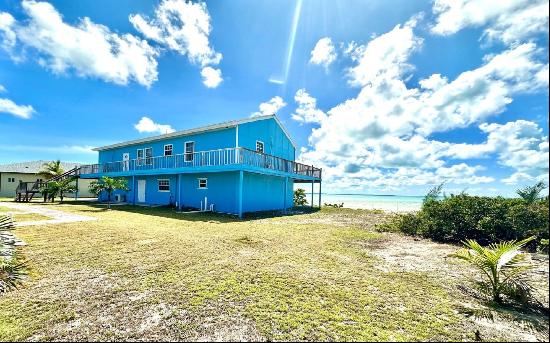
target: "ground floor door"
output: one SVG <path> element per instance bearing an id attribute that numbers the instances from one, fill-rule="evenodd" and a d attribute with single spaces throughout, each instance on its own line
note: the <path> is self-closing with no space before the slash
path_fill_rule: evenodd
<path id="1" fill-rule="evenodd" d="M 145 202 L 146 179 L 140 179 L 138 180 L 137 189 L 137 201 L 141 203 Z"/>

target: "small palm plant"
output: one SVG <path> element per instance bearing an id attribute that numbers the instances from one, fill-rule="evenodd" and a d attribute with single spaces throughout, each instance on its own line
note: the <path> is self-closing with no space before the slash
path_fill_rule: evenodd
<path id="1" fill-rule="evenodd" d="M 540 198 L 540 195 L 541 191 L 547 187 L 545 183 L 543 181 L 539 181 L 539 182 L 532 186 L 528 186 L 517 190 L 517 194 L 528 204 L 530 205 L 534 203 Z"/>
<path id="2" fill-rule="evenodd" d="M 42 187 L 41 192 L 48 195 L 52 202 L 54 201 L 55 197 L 59 197 L 61 202 L 63 202 L 65 193 L 77 192 L 76 184 L 74 184 L 74 178 L 68 178 L 63 180 L 55 181 L 48 182 Z"/>
<path id="3" fill-rule="evenodd" d="M 308 204 L 308 202 L 306 198 L 306 193 L 304 189 L 300 188 L 294 191 L 294 205 L 297 206 L 304 206 Z"/>
<path id="4" fill-rule="evenodd" d="M 511 297 L 517 297 L 521 294 L 525 294 L 529 289 L 526 284 L 522 279 L 523 274 L 532 267 L 526 263 L 526 254 L 522 253 L 520 249 L 536 237 L 532 237 L 519 241 L 514 241 L 494 243 L 484 248 L 474 240 L 467 240 L 464 244 L 465 247 L 457 252 L 453 256 L 466 261 L 475 267 L 481 272 L 484 279 L 480 284 L 482 290 L 489 292 L 495 302 L 500 304 L 503 300 L 501 295 L 507 295 Z"/>
<path id="5" fill-rule="evenodd" d="M 89 187 L 90 191 L 98 196 L 103 192 L 106 192 L 108 196 L 108 209 L 111 209 L 111 199 L 112 193 L 116 190 L 128 191 L 129 189 L 127 185 L 127 180 L 122 178 L 112 178 L 104 176 L 100 180 L 92 182 Z"/>
<path id="6" fill-rule="evenodd" d="M 22 283 L 27 274 L 27 264 L 21 257 L 17 250 L 16 241 L 10 231 L 14 229 L 14 224 L 12 218 L 8 216 L 4 216 L 0 215 L 0 293 L 6 292 L 15 288 Z"/>
<path id="7" fill-rule="evenodd" d="M 55 161 L 51 161 L 43 164 L 42 168 L 39 172 L 38 174 L 46 179 L 49 179 L 56 176 L 62 175 L 64 172 L 64 170 L 59 159 Z"/>

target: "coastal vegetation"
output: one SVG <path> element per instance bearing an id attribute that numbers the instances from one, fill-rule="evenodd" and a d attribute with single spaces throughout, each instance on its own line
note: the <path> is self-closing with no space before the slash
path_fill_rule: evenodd
<path id="1" fill-rule="evenodd" d="M 389 224 L 383 226 L 384 229 L 406 233 L 432 239 L 439 242 L 459 243 L 468 240 L 475 240 L 482 245 L 514 240 L 523 240 L 533 236 L 534 238 L 526 247 L 532 251 L 546 247 L 549 236 L 549 204 L 548 197 L 540 198 L 541 183 L 518 191 L 518 195 L 524 195 L 519 198 L 511 198 L 480 196 L 473 196 L 465 193 L 447 196 L 441 196 L 442 186 L 435 187 L 426 197 L 420 211 L 416 212 L 397 215 Z"/>

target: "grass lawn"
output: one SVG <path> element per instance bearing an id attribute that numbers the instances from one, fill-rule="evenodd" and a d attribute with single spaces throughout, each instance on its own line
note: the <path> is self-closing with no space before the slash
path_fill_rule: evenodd
<path id="1" fill-rule="evenodd" d="M 94 221 L 17 228 L 16 234 L 28 244 L 24 249 L 32 267 L 32 278 L 23 288 L 0 296 L 0 340 L 367 340 L 473 340 L 477 329 L 486 340 L 548 339 L 548 315 L 523 314 L 512 310 L 499 311 L 496 317 L 509 319 L 497 324 L 467 317 L 462 309 L 467 305 L 479 306 L 480 302 L 458 286 L 469 281 L 468 272 L 460 262 L 444 256 L 455 247 L 426 242 L 424 254 L 408 259 L 404 257 L 408 248 L 424 243 L 393 234 L 376 232 L 375 224 L 384 221 L 388 215 L 381 212 L 340 209 L 324 209 L 319 212 L 281 217 L 240 220 L 227 216 L 207 214 L 179 214 L 164 208 L 115 206 L 111 212 L 92 204 L 77 203 L 63 205 L 41 204 L 52 208 L 100 218 Z M 408 268 L 420 259 L 426 260 L 422 268 Z M 548 283 L 540 280 L 540 287 L 548 294 Z M 543 265 L 548 279 L 547 258 Z"/>
<path id="2" fill-rule="evenodd" d="M 53 218 L 47 216 L 35 213 L 13 213 L 12 216 L 14 221 L 17 222 L 31 221 L 44 220 L 52 219 Z"/>

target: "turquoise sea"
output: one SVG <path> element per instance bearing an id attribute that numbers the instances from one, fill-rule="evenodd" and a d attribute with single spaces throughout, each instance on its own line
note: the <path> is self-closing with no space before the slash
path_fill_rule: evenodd
<path id="1" fill-rule="evenodd" d="M 339 204 L 343 203 L 345 208 L 366 209 L 379 209 L 389 211 L 404 212 L 420 210 L 424 196 L 409 196 L 387 195 L 348 194 L 328 194 L 322 193 L 322 203 Z M 314 194 L 315 204 L 318 204 L 318 194 Z M 310 199 L 308 196 L 308 202 Z"/>

